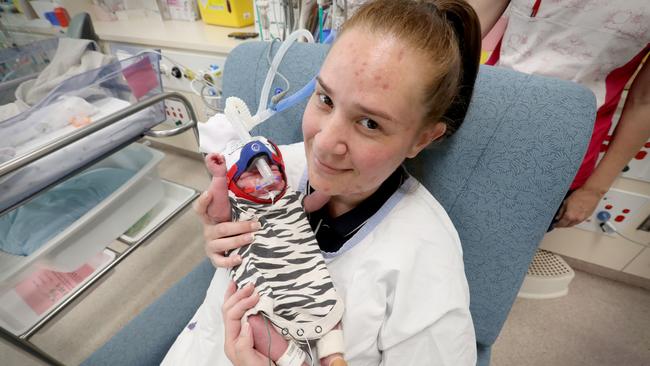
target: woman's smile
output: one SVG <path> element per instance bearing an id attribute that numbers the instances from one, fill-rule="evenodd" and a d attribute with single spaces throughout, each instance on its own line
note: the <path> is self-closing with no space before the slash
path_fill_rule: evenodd
<path id="1" fill-rule="evenodd" d="M 314 162 L 314 166 L 318 171 L 322 173 L 331 175 L 340 174 L 352 170 L 350 169 L 344 169 L 338 168 L 334 166 L 331 164 L 327 163 L 320 159 L 319 158 L 319 157 L 314 154 L 313 157 Z"/>

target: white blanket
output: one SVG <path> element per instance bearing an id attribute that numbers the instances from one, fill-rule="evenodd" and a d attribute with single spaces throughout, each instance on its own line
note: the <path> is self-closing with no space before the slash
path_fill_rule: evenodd
<path id="1" fill-rule="evenodd" d="M 19 85 L 15 92 L 16 102 L 0 106 L 0 121 L 6 120 L 23 112 L 43 99 L 57 86 L 67 79 L 78 74 L 104 66 L 114 61 L 115 57 L 111 55 L 105 55 L 99 52 L 90 50 L 88 47 L 93 41 L 67 38 L 60 38 L 56 53 L 50 63 L 39 75 L 36 79 L 27 80 Z"/>

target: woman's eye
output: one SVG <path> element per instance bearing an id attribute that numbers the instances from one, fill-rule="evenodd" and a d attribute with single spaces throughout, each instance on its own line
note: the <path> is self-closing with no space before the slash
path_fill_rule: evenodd
<path id="1" fill-rule="evenodd" d="M 360 124 L 366 128 L 370 130 L 375 130 L 379 128 L 379 124 L 375 121 L 371 119 L 367 118 L 364 118 L 359 121 Z"/>
<path id="2" fill-rule="evenodd" d="M 325 95 L 326 94 L 319 93 L 318 96 L 320 103 L 324 104 L 330 107 L 334 106 L 333 105 L 333 103 L 329 96 Z"/>

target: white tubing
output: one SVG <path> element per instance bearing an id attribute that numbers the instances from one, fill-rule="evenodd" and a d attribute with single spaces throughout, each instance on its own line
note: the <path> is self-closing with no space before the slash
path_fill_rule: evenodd
<path id="1" fill-rule="evenodd" d="M 314 43 L 313 35 L 307 29 L 300 29 L 291 33 L 282 44 L 274 57 L 270 68 L 267 74 L 262 90 L 260 101 L 256 115 L 260 114 L 263 110 L 267 109 L 270 89 L 280 63 L 291 45 L 295 41 L 300 37 L 305 37 L 309 43 Z"/>

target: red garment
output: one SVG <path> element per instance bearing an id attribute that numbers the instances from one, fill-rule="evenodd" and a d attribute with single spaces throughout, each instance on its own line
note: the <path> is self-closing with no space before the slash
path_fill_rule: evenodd
<path id="1" fill-rule="evenodd" d="M 512 0 L 508 12 L 509 23 L 504 35 L 486 64 L 503 66 L 527 73 L 549 76 L 577 82 L 591 89 L 596 96 L 598 109 L 591 140 L 582 164 L 570 188 L 580 188 L 593 172 L 602 146 L 612 125 L 612 119 L 623 90 L 646 55 L 650 53 L 650 2 L 643 0 L 614 1 L 596 0 Z"/>

